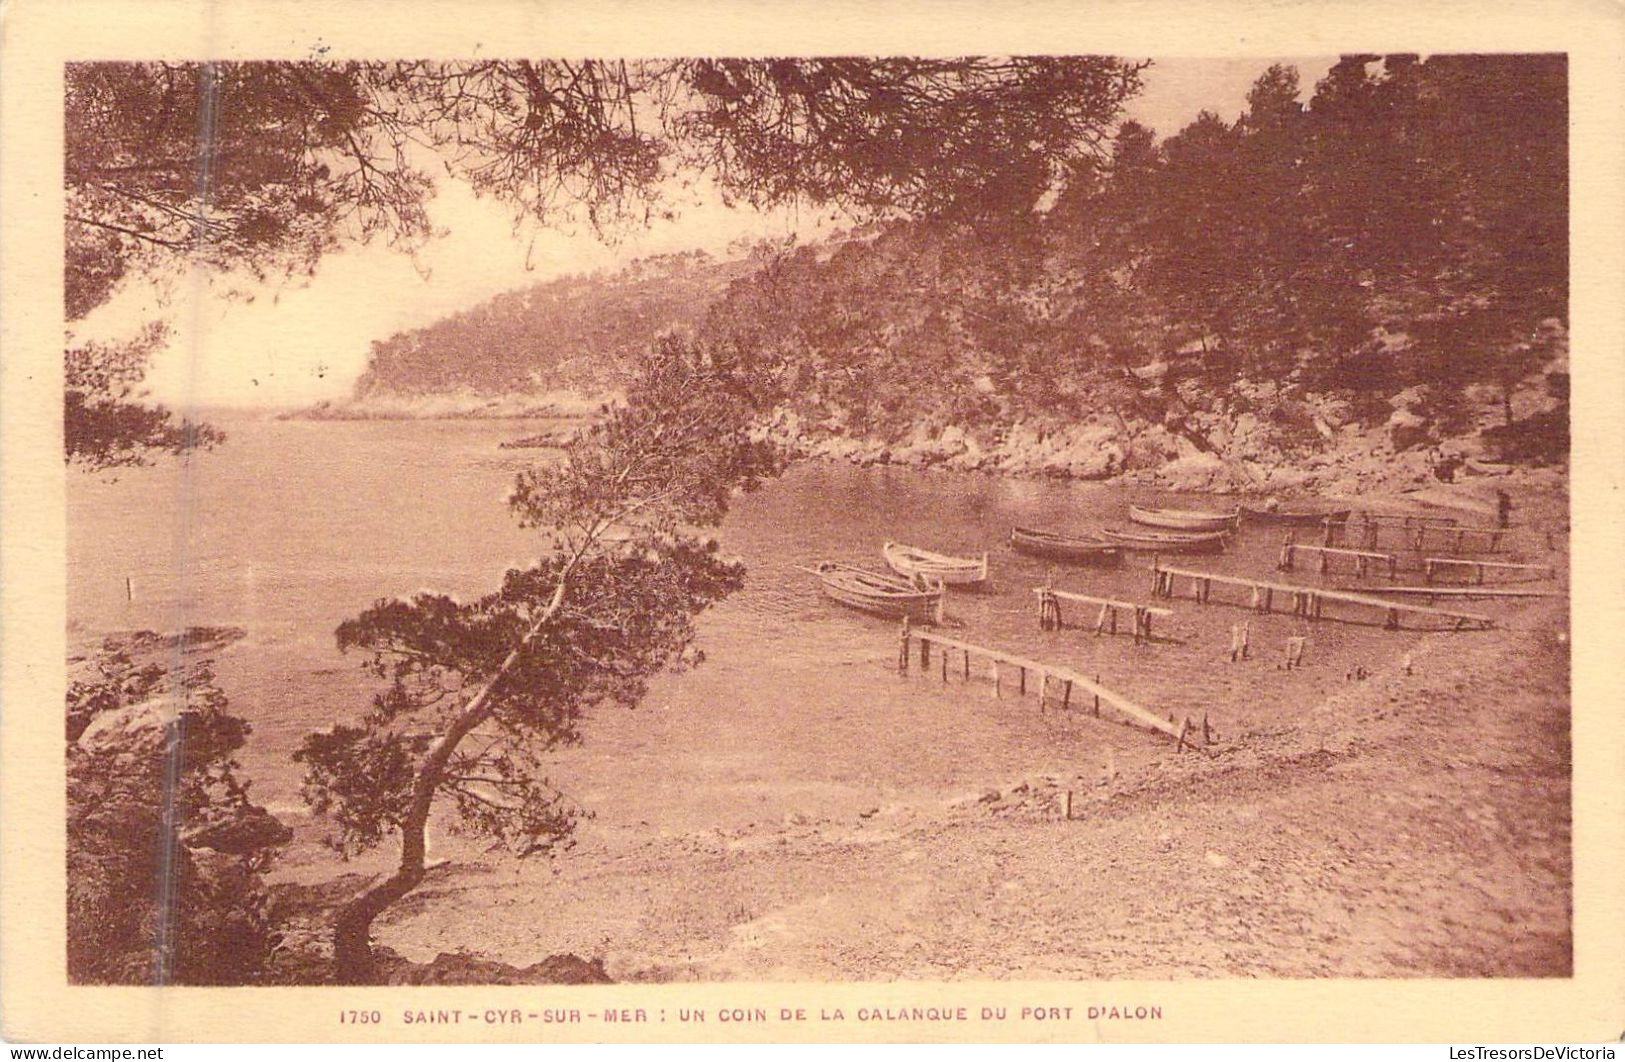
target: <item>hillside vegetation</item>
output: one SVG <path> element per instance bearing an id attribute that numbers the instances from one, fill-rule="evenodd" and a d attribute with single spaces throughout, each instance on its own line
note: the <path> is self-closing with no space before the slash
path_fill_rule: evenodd
<path id="1" fill-rule="evenodd" d="M 1052 194 L 964 218 L 874 223 L 821 245 L 757 249 L 745 261 L 718 263 L 697 254 L 640 263 L 615 276 L 563 280 L 501 297 L 454 318 L 377 344 L 357 397 L 613 388 L 626 354 L 673 328 L 760 350 L 784 370 L 778 433 L 807 452 L 869 460 L 1091 477 L 1131 472 L 1181 486 L 1285 487 L 1333 482 L 1355 454 L 1421 476 L 1444 460 L 1563 461 L 1567 450 L 1567 75 L 1563 56 L 1355 56 L 1339 61 L 1302 104 L 1296 71 L 1276 65 L 1261 74 L 1234 124 L 1207 113 L 1166 139 L 1132 122 L 1122 124 L 1106 158 L 1079 157 Z"/>

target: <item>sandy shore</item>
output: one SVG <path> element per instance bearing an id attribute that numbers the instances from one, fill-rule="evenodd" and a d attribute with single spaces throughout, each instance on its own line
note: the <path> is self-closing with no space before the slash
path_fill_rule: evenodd
<path id="1" fill-rule="evenodd" d="M 380 925 L 379 938 L 420 961 L 479 942 L 478 953 L 522 965 L 560 951 L 600 958 L 620 980 L 825 980 L 1388 976 L 1568 976 L 1572 966 L 1567 604 L 1550 599 L 1504 611 L 1506 629 L 1480 634 L 1434 633 L 1396 641 L 1394 658 L 1284 726 L 1233 736 L 1206 755 L 1169 753 L 1110 779 L 1057 760 L 1052 771 L 993 781 L 983 793 L 946 792 L 838 816 L 664 836 L 630 827 L 597 833 L 555 862 L 518 867 L 506 861 L 444 869 Z M 1074 819 L 1061 815 L 1067 789 L 1074 793 Z"/>

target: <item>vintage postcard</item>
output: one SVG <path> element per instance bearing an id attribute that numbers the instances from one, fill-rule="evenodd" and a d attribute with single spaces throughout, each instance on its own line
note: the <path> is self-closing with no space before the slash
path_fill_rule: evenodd
<path id="1" fill-rule="evenodd" d="M 13 1041 L 1616 1041 L 1625 1030 L 1625 717 L 1620 714 L 1622 14 L 1610 5 L 1008 4 L 120 3 L 3 8 L 3 666 L 0 1023 Z"/>

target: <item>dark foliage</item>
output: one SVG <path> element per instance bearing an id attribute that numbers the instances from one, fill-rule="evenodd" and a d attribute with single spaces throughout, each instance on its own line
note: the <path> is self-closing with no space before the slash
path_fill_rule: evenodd
<path id="1" fill-rule="evenodd" d="M 190 659 L 177 671 L 152 661 L 139 641 L 110 640 L 96 658 L 89 676 L 71 683 L 68 694 L 67 943 L 69 977 L 76 983 L 151 984 L 246 984 L 260 977 L 275 939 L 261 877 L 276 850 L 291 838 L 291 831 L 250 801 L 233 757 L 249 736 L 249 724 L 231 714 L 206 660 Z"/>
<path id="2" fill-rule="evenodd" d="M 133 342 L 116 345 L 93 343 L 66 350 L 64 390 L 64 452 L 66 461 L 96 470 L 148 463 L 154 453 L 182 454 L 224 442 L 224 434 L 212 426 L 184 420 L 177 423 L 168 409 L 139 402 L 139 388 L 152 354 L 163 335 L 163 328 L 153 325 Z"/>

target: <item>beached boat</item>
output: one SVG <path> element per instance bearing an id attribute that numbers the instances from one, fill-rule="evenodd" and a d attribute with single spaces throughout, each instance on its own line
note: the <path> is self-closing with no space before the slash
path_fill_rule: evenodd
<path id="1" fill-rule="evenodd" d="M 1205 532 L 1233 530 L 1237 525 L 1240 513 L 1239 508 L 1228 513 L 1203 511 L 1154 508 L 1131 505 L 1129 509 L 1129 517 L 1133 522 L 1145 525 L 1176 530 Z"/>
<path id="2" fill-rule="evenodd" d="M 1017 527 L 1012 529 L 1011 546 L 1019 552 L 1043 558 L 1077 563 L 1114 564 L 1121 560 L 1121 546 L 1096 537 L 1069 536 L 1041 530 Z"/>
<path id="3" fill-rule="evenodd" d="M 821 562 L 817 569 L 824 594 L 838 602 L 854 609 L 892 618 L 908 617 L 911 621 L 932 624 L 940 622 L 944 589 L 940 583 L 923 587 L 914 581 L 837 562 Z"/>
<path id="4" fill-rule="evenodd" d="M 1349 520 L 1351 511 L 1347 509 L 1318 511 L 1286 509 L 1270 509 L 1241 506 L 1240 511 L 1242 517 L 1249 522 L 1262 522 L 1289 525 L 1307 525 L 1318 526 L 1329 520 L 1335 523 L 1345 523 Z"/>
<path id="5" fill-rule="evenodd" d="M 907 578 L 919 576 L 929 581 L 939 580 L 953 586 L 972 586 L 985 582 L 988 576 L 988 557 L 984 551 L 979 560 L 956 557 L 904 544 L 887 541 L 882 548 L 883 557 L 892 570 Z"/>
<path id="6" fill-rule="evenodd" d="M 1174 553 L 1217 553 L 1222 551 L 1229 532 L 1209 532 L 1187 533 L 1163 531 L 1130 530 L 1107 527 L 1101 532 L 1105 537 L 1131 550 L 1154 551 Z"/>

